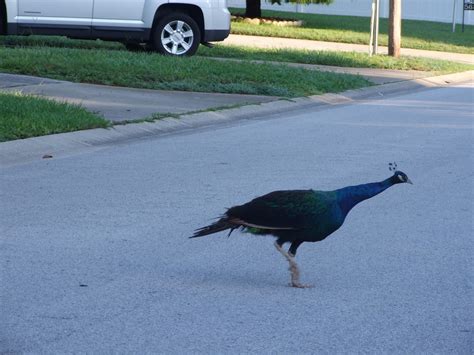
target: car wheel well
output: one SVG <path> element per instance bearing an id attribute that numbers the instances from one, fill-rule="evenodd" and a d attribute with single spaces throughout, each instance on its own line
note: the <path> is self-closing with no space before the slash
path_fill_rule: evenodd
<path id="1" fill-rule="evenodd" d="M 154 49 L 160 53 L 166 55 L 191 56 L 196 53 L 197 50 L 201 41 L 201 34 L 198 25 L 194 19 L 187 14 L 179 12 L 172 12 L 159 20 L 153 30 L 151 43 Z"/>
<path id="2" fill-rule="evenodd" d="M 181 13 L 190 16 L 197 24 L 201 33 L 201 38 L 205 37 L 204 36 L 204 17 L 202 11 L 198 6 L 187 4 L 164 4 L 157 9 L 154 19 L 153 24 L 153 30 L 157 23 L 163 18 L 168 15 L 172 13 Z"/>

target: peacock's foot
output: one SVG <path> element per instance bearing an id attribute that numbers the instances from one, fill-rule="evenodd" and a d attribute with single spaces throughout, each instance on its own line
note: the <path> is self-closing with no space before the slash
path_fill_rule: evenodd
<path id="1" fill-rule="evenodd" d="M 313 286 L 308 284 L 304 284 L 300 283 L 300 271 L 296 262 L 293 255 L 289 253 L 289 260 L 288 258 L 289 264 L 290 264 L 289 269 L 291 276 L 291 280 L 289 285 L 292 287 L 299 288 L 312 288 Z"/>
<path id="2" fill-rule="evenodd" d="M 291 253 L 287 253 L 279 244 L 275 242 L 274 244 L 277 250 L 285 257 L 289 264 L 289 269 L 291 277 L 291 282 L 290 280 L 289 286 L 297 288 L 309 288 L 314 287 L 311 285 L 301 284 L 299 280 L 300 278 L 300 272 L 297 264 L 295 260 L 295 256 Z"/>
<path id="3" fill-rule="evenodd" d="M 313 288 L 314 286 L 315 285 L 306 284 L 302 284 L 298 282 L 292 282 L 294 281 L 290 282 L 289 286 L 291 287 L 300 288 Z"/>

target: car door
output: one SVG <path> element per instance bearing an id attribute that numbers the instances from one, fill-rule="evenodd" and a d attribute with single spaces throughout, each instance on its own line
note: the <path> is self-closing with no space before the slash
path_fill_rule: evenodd
<path id="1" fill-rule="evenodd" d="M 105 38 L 133 39 L 133 37 L 142 37 L 143 33 L 146 29 L 143 21 L 144 13 L 145 0 L 121 0 L 119 4 L 114 0 L 94 0 L 93 17 L 92 25 L 95 36 Z"/>
<path id="2" fill-rule="evenodd" d="M 74 37 L 88 37 L 90 33 L 92 21 L 92 13 L 94 0 L 18 0 L 18 15 L 17 22 L 20 29 L 39 34 L 53 34 L 64 35 Z"/>

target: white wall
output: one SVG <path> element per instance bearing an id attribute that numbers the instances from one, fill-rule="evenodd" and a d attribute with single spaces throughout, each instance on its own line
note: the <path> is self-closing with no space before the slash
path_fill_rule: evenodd
<path id="1" fill-rule="evenodd" d="M 262 8 L 274 10 L 324 14 L 362 16 L 370 17 L 372 0 L 336 0 L 330 5 L 298 5 L 292 4 L 272 5 L 264 0 L 262 0 Z M 453 7 L 454 0 L 402 0 L 402 15 L 403 19 L 413 19 L 452 23 Z M 462 15 L 463 0 L 456 0 L 456 22 L 461 25 Z M 380 13 L 382 17 L 388 17 L 388 6 L 389 0 L 380 0 Z M 245 7 L 245 0 L 228 0 L 228 7 Z M 474 11 L 465 11 L 465 23 L 474 25 Z"/>

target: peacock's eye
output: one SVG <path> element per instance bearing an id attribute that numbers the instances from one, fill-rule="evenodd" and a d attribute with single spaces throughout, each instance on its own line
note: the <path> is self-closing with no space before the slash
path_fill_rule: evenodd
<path id="1" fill-rule="evenodd" d="M 404 179 L 401 175 L 397 175 L 397 176 L 399 179 L 399 180 L 403 182 L 404 180 Z"/>

